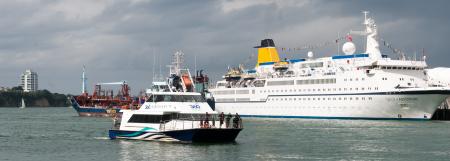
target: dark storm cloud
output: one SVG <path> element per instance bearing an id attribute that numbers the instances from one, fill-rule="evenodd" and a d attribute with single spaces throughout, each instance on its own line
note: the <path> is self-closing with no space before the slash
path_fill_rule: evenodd
<path id="1" fill-rule="evenodd" d="M 390 42 L 396 47 L 405 51 L 410 55 L 424 47 L 429 58 L 429 66 L 447 66 L 448 55 L 446 41 L 450 33 L 448 28 L 450 16 L 446 13 L 450 2 L 444 1 L 349 1 L 345 0 L 339 1 L 302 1 L 288 0 L 284 1 L 270 0 L 240 1 L 164 1 L 144 0 L 116 1 L 103 0 L 97 1 L 25 1 L 0 2 L 0 62 L 3 66 L 0 70 L 0 86 L 17 86 L 19 74 L 27 68 L 32 68 L 40 74 L 40 87 L 63 93 L 78 93 L 80 86 L 81 67 L 86 64 L 90 86 L 97 82 L 106 82 L 124 80 L 129 81 L 134 93 L 149 86 L 151 82 L 153 67 L 158 74 L 160 65 L 164 75 L 167 71 L 165 66 L 170 62 L 171 55 L 177 50 L 181 50 L 185 53 L 186 65 L 194 69 L 194 57 L 197 57 L 197 69 L 204 69 L 214 80 L 218 80 L 228 66 L 235 66 L 242 63 L 251 68 L 255 63 L 255 51 L 252 47 L 258 45 L 260 39 L 271 37 L 275 39 L 277 46 L 294 47 L 334 40 L 338 34 L 343 35 L 352 30 L 361 30 L 363 17 L 360 11 L 369 10 L 380 28 L 380 37 Z M 336 46 L 329 46 L 323 49 L 313 51 L 319 56 L 329 56 L 336 53 Z M 302 54 L 288 55 L 281 53 L 282 57 L 303 57 L 307 51 L 301 51 Z"/>

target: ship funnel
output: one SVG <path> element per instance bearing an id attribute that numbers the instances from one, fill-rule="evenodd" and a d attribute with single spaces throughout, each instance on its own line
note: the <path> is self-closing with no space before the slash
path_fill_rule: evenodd
<path id="1" fill-rule="evenodd" d="M 261 46 L 254 47 L 258 49 L 258 61 L 256 65 L 257 66 L 259 66 L 261 64 L 268 63 L 272 63 L 279 62 L 279 56 L 275 47 L 275 44 L 273 40 L 271 39 L 263 39 L 265 40 L 261 40 Z"/>

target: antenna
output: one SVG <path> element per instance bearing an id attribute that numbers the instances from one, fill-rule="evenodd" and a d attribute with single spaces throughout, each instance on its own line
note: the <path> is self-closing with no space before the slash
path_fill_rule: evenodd
<path id="1" fill-rule="evenodd" d="M 364 24 L 368 24 L 367 17 L 369 13 L 369 11 L 362 11 L 362 12 L 364 15 Z"/>
<path id="2" fill-rule="evenodd" d="M 194 72 L 197 72 L 197 57 L 195 53 L 194 56 Z"/>
<path id="3" fill-rule="evenodd" d="M 82 93 L 86 93 L 87 92 L 86 89 L 86 83 L 87 79 L 85 75 L 85 65 L 83 65 L 82 80 Z"/>
<path id="4" fill-rule="evenodd" d="M 152 49 L 153 58 L 152 69 L 152 82 L 156 81 L 155 80 L 154 76 L 155 78 L 155 57 L 154 46 Z"/>

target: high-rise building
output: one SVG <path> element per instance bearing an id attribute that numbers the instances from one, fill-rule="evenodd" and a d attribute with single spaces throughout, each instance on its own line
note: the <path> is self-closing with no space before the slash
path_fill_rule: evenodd
<path id="1" fill-rule="evenodd" d="M 21 81 L 20 85 L 23 89 L 25 93 L 26 92 L 34 91 L 38 90 L 38 76 L 36 72 L 31 71 L 31 69 L 27 69 L 24 73 L 22 73 L 21 77 Z"/>

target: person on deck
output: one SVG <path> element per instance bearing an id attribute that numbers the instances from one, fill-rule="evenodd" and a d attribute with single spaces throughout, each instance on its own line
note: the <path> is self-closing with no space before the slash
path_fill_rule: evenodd
<path id="1" fill-rule="evenodd" d="M 221 112 L 220 116 L 219 114 L 220 128 L 221 128 L 223 124 L 225 116 L 223 112 Z"/>
<path id="2" fill-rule="evenodd" d="M 231 113 L 229 113 L 226 118 L 226 123 L 225 121 L 226 128 L 229 128 L 231 117 L 232 119 Z"/>

